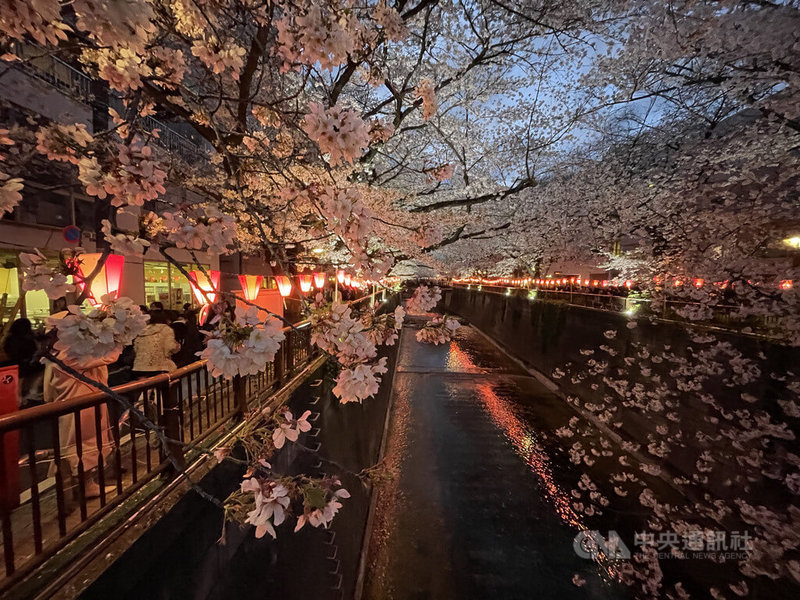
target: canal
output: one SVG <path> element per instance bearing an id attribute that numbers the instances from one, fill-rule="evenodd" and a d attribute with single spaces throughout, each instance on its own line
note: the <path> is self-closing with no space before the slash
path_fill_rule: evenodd
<path id="1" fill-rule="evenodd" d="M 578 556 L 572 547 L 576 535 L 588 526 L 574 508 L 567 482 L 581 475 L 552 436 L 546 435 L 571 417 L 572 409 L 542 382 L 530 375 L 473 327 L 461 327 L 451 344 L 436 346 L 416 342 L 414 327 L 404 328 L 393 387 L 393 411 L 386 458 L 395 478 L 379 493 L 378 511 L 370 542 L 370 564 L 364 597 L 401 599 L 526 598 L 625 598 L 626 588 L 611 581 L 601 565 Z M 573 583 L 574 575 L 587 582 L 580 588 Z M 607 520 L 612 529 L 617 517 Z"/>

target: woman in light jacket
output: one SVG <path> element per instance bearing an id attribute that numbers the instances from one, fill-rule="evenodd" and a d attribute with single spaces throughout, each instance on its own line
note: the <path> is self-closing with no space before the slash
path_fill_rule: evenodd
<path id="1" fill-rule="evenodd" d="M 165 311 L 153 311 L 150 316 L 150 320 L 144 331 L 134 341 L 134 349 L 135 355 L 132 372 L 134 376 L 143 377 L 176 370 L 177 366 L 171 357 L 180 349 L 180 344 L 176 341 L 173 329 L 167 323 L 167 317 Z"/>
<path id="2" fill-rule="evenodd" d="M 102 402 L 97 415 L 94 407 L 84 409 L 79 411 L 81 438 L 77 440 L 75 416 L 71 414 L 59 417 L 59 439 L 62 458 L 68 462 L 73 475 L 77 474 L 80 461 L 84 474 L 84 491 L 87 498 L 99 497 L 99 487 L 96 479 L 100 453 L 105 457 L 111 452 L 113 445 L 107 405 Z M 46 362 L 44 378 L 44 401 L 49 402 L 59 402 L 98 392 L 97 388 L 77 379 L 52 362 Z M 86 377 L 107 386 L 108 376 L 107 365 L 113 363 L 119 356 L 118 350 L 102 358 L 76 363 L 70 360 L 64 351 L 60 351 L 57 358 Z M 97 435 L 98 425 L 100 435 L 99 440 Z M 97 416 L 100 423 L 94 422 Z M 81 452 L 77 452 L 79 443 Z"/>

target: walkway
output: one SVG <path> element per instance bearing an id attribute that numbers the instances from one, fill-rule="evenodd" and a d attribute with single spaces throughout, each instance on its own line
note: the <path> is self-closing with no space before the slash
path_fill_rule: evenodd
<path id="1" fill-rule="evenodd" d="M 581 528 L 580 517 L 572 511 L 569 490 L 560 487 L 556 474 L 575 472 L 566 455 L 538 432 L 551 430 L 569 419 L 570 408 L 471 327 L 462 327 L 451 344 L 437 347 L 416 342 L 414 326 L 404 328 L 394 383 L 394 406 L 386 457 L 396 479 L 381 490 L 370 549 L 369 566 L 364 599 L 462 599 L 601 598 L 622 597 L 618 588 L 599 583 L 596 564 L 578 557 L 573 550 L 573 539 Z M 579 589 L 571 582 L 575 572 L 596 583 Z"/>

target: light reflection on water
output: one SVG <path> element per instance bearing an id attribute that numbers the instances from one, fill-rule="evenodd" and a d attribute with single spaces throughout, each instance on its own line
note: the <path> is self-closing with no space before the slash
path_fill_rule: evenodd
<path id="1" fill-rule="evenodd" d="M 577 532 L 589 530 L 580 514 L 573 509 L 571 496 L 561 488 L 554 479 L 549 457 L 538 444 L 534 432 L 529 429 L 524 421 L 517 416 L 510 401 L 498 395 L 489 381 L 476 381 L 474 384 L 479 398 L 492 421 L 511 443 L 515 451 L 539 480 L 545 496 L 552 505 L 559 518 Z M 486 372 L 473 363 L 469 354 L 460 348 L 458 340 L 454 340 L 450 345 L 447 362 L 448 369 L 462 371 L 471 371 Z M 598 557 L 597 564 L 602 578 L 609 583 L 616 580 L 615 574 L 617 570 L 613 563 Z"/>

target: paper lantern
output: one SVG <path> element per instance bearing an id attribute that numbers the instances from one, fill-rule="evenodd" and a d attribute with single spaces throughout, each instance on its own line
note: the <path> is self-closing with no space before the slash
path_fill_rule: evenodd
<path id="1" fill-rule="evenodd" d="M 100 270 L 92 280 L 90 289 L 87 295 L 87 300 L 94 306 L 100 306 L 102 296 L 109 294 L 116 300 L 119 296 L 119 291 L 124 265 L 124 255 L 109 254 Z M 90 254 L 82 254 L 79 258 L 80 262 L 77 283 L 82 291 L 85 287 L 84 280 L 92 274 L 101 258 L 102 253 L 92 253 Z"/>
<path id="2" fill-rule="evenodd" d="M 704 279 L 700 278 L 695 278 L 693 282 L 696 288 L 699 288 L 703 287 L 704 283 Z"/>
<path id="3" fill-rule="evenodd" d="M 307 293 L 311 290 L 312 286 L 312 275 L 303 273 L 298 276 L 300 289 L 303 294 Z"/>
<path id="4" fill-rule="evenodd" d="M 313 274 L 314 284 L 317 289 L 320 290 L 324 287 L 326 278 L 326 274 L 323 272 L 317 272 Z"/>
<path id="5" fill-rule="evenodd" d="M 780 283 L 780 289 L 784 290 L 788 290 L 792 288 L 793 286 L 793 281 L 791 280 L 782 280 Z"/>
<path id="6" fill-rule="evenodd" d="M 339 285 L 344 284 L 345 278 L 345 274 L 344 270 L 338 270 L 336 275 L 338 283 L 341 284 Z"/>
<path id="7" fill-rule="evenodd" d="M 206 270 L 206 272 L 196 270 L 190 272 L 192 279 L 190 282 L 193 292 L 199 304 L 204 306 L 214 303 L 217 297 L 217 291 L 219 288 L 220 276 L 220 272 L 216 270 Z"/>
<path id="8" fill-rule="evenodd" d="M 279 292 L 282 297 L 288 297 L 292 290 L 292 284 L 290 278 L 284 275 L 274 277 L 278 286 Z"/>
<path id="9" fill-rule="evenodd" d="M 240 283 L 244 298 L 249 301 L 254 301 L 258 296 L 262 284 L 263 276 L 259 275 L 239 275 L 238 278 Z"/>
<path id="10" fill-rule="evenodd" d="M 343 282 L 345 286 L 350 286 L 351 284 L 352 279 L 352 275 L 348 273 L 347 272 L 344 276 L 344 280 Z"/>

